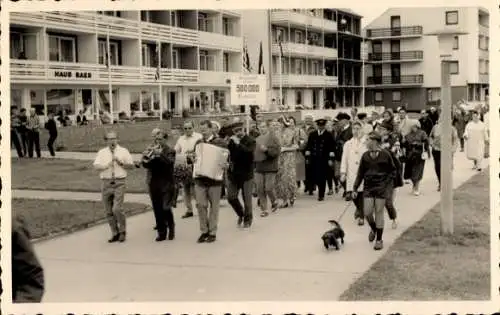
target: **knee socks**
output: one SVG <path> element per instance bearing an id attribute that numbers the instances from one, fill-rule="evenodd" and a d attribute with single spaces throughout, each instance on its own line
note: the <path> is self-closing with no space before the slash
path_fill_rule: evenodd
<path id="1" fill-rule="evenodd" d="M 376 239 L 377 241 L 381 241 L 382 240 L 383 230 L 385 229 L 381 228 L 376 228 Z"/>

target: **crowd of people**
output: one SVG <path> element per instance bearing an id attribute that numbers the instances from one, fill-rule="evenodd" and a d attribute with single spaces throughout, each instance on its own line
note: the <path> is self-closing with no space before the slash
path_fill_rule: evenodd
<path id="1" fill-rule="evenodd" d="M 396 190 L 406 184 L 411 185 L 411 194 L 420 196 L 420 185 L 427 160 L 433 159 L 437 181 L 437 189 L 440 190 L 441 128 L 439 111 L 433 108 L 423 112 L 418 120 L 410 118 L 403 106 L 395 111 L 389 109 L 381 113 L 358 113 L 354 108 L 350 114 L 341 112 L 334 118 L 326 117 L 315 120 L 309 115 L 298 125 L 293 117 L 282 116 L 278 119 L 264 120 L 262 115 L 257 115 L 248 130 L 243 122 L 226 120 L 222 123 L 206 120 L 195 126 L 193 121 L 184 121 L 182 134 L 173 148 L 168 145 L 168 133 L 158 129 L 153 130 L 153 143 L 145 150 L 141 161 L 134 161 L 127 150 L 118 145 L 116 132 L 106 134 L 110 145 L 98 152 L 94 165 L 100 171 L 103 182 L 103 197 L 112 232 L 111 242 L 123 242 L 126 238 L 125 218 L 121 209 L 125 192 L 126 167 L 143 167 L 147 169 L 148 186 L 155 215 L 157 235 L 156 241 L 173 240 L 175 236 L 175 225 L 172 208 L 176 207 L 179 191 L 183 192 L 186 213 L 181 217 L 185 220 L 194 216 L 194 200 L 200 227 L 199 243 L 216 241 L 220 200 L 225 197 L 234 210 L 238 227 L 249 228 L 254 220 L 253 196 L 257 198 L 257 207 L 263 218 L 282 209 L 294 206 L 302 189 L 307 196 L 317 194 L 317 200 L 322 203 L 327 196 L 341 194 L 344 199 L 354 204 L 354 218 L 361 227 L 367 222 L 370 228 L 369 239 L 377 250 L 383 249 L 384 208 L 392 222 L 392 228 L 397 228 Z M 481 121 L 480 112 L 455 109 L 452 131 L 453 150 L 465 150 L 475 169 L 481 170 L 488 138 L 487 125 Z M 198 174 L 192 171 L 197 162 L 214 159 L 214 156 L 200 154 L 196 147 L 203 142 L 227 151 L 227 157 L 220 159 L 215 166 L 223 170 L 223 176 L 217 177 Z"/>

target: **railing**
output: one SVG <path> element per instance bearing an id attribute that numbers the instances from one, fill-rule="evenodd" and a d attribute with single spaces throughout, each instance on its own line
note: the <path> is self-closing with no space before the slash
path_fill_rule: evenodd
<path id="1" fill-rule="evenodd" d="M 337 31 L 337 23 L 331 20 L 326 19 L 312 16 L 298 12 L 296 12 L 289 10 L 283 10 L 279 9 L 277 10 L 272 10 L 271 15 L 271 22 L 274 23 L 281 23 L 281 24 L 289 22 L 293 25 L 293 24 L 300 25 L 306 25 L 311 28 L 314 28 L 320 30 L 335 32 Z"/>
<path id="2" fill-rule="evenodd" d="M 228 50 L 233 51 L 241 51 L 243 45 L 243 41 L 242 37 L 238 37 L 216 33 L 207 32 L 199 31 L 199 45 L 202 47 L 206 47 L 211 48 Z"/>
<path id="3" fill-rule="evenodd" d="M 194 83 L 198 82 L 199 74 L 199 70 L 183 69 L 161 69 L 161 74 L 159 80 L 156 80 L 156 68 L 117 66 L 112 66 L 108 69 L 105 65 L 80 63 L 48 62 L 33 60 L 11 60 L 10 65 L 11 81 L 15 83 L 70 83 L 93 84 L 106 84 L 109 78 L 114 84 L 169 83 Z"/>
<path id="4" fill-rule="evenodd" d="M 283 74 L 281 79 L 283 86 L 315 86 L 320 87 L 324 86 L 333 87 L 338 85 L 338 78 L 333 76 L 313 75 L 284 74 Z M 280 86 L 280 75 L 275 73 L 272 77 L 272 82 L 274 86 Z"/>
<path id="5" fill-rule="evenodd" d="M 376 77 L 372 76 L 367 78 L 367 85 L 418 85 L 423 84 L 423 75 L 403 75 L 401 76 L 380 76 Z"/>
<path id="6" fill-rule="evenodd" d="M 423 26 L 407 26 L 405 27 L 383 28 L 371 29 L 367 30 L 367 38 L 389 37 L 393 37 L 416 36 L 423 36 Z"/>
<path id="7" fill-rule="evenodd" d="M 337 49 L 333 48 L 303 44 L 300 44 L 288 42 L 282 44 L 283 54 L 288 55 L 290 54 L 295 55 L 303 55 L 321 58 L 330 59 L 337 59 L 338 55 Z M 279 56 L 280 52 L 279 44 L 272 44 L 272 53 Z"/>
<path id="8" fill-rule="evenodd" d="M 413 60 L 422 60 L 423 58 L 423 51 L 404 51 L 400 52 L 393 52 L 373 53 L 369 53 L 368 56 L 368 60 L 371 61 L 393 61 L 398 60 L 396 61 Z"/>
<path id="9" fill-rule="evenodd" d="M 159 24 L 147 22 L 141 22 L 141 38 L 157 41 L 155 40 L 161 40 L 174 43 L 174 44 L 195 45 L 198 43 L 199 37 L 199 32 L 196 30 L 189 29 Z"/>

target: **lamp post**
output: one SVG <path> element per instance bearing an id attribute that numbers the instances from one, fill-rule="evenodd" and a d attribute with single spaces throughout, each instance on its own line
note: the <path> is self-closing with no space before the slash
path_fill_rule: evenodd
<path id="1" fill-rule="evenodd" d="M 450 61 L 452 61 L 453 44 L 457 36 L 468 34 L 463 32 L 458 32 L 455 30 L 444 30 L 426 34 L 428 36 L 436 36 L 438 43 L 441 62 L 441 116 L 440 118 L 441 138 L 441 207 L 440 211 L 441 217 L 441 232 L 444 236 L 453 234 L 454 227 L 453 218 L 453 176 L 452 174 L 453 164 L 449 162 L 453 160 L 452 143 L 452 105 L 451 92 Z"/>

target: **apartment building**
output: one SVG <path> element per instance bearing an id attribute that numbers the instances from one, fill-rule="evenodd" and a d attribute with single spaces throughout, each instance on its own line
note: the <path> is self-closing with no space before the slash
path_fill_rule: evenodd
<path id="1" fill-rule="evenodd" d="M 440 104 L 440 88 L 441 84 L 439 43 L 435 36 L 424 36 L 428 33 L 443 30 L 454 30 L 468 33 L 467 35 L 455 36 L 454 41 L 452 62 L 450 66 L 453 104 L 462 99 L 471 102 L 483 102 L 487 99 L 489 91 L 489 16 L 487 9 L 479 7 L 417 7 L 413 8 L 390 8 L 365 28 L 368 41 L 368 58 L 366 66 L 366 104 L 383 105 L 392 109 L 405 104 L 411 110 L 419 110 Z"/>
<path id="2" fill-rule="evenodd" d="M 268 92 L 269 104 L 280 105 L 280 90 L 282 95 L 282 104 L 289 108 L 324 108 L 346 106 L 358 106 L 362 104 L 362 69 L 361 44 L 363 40 L 361 34 L 361 16 L 348 9 L 275 9 L 271 10 L 242 10 L 242 31 L 247 43 L 252 69 L 258 70 L 259 46 L 262 45 L 264 52 L 263 62 L 268 78 Z"/>
<path id="3" fill-rule="evenodd" d="M 112 112 L 116 114 L 123 112 L 129 115 L 131 111 L 146 115 L 158 115 L 161 108 L 179 114 L 184 108 L 194 113 L 208 112 L 226 107 L 230 104 L 230 79 L 233 74 L 241 72 L 241 65 L 243 41 L 241 35 L 241 14 L 235 11 L 223 10 L 165 10 L 161 11 L 51 12 L 19 12 L 10 14 L 10 43 L 11 103 L 19 107 L 34 108 L 39 115 L 66 110 L 70 115 L 84 109 L 90 116 L 99 109 L 109 111 L 109 105 L 113 104 Z M 108 37 L 110 50 L 108 67 Z"/>

